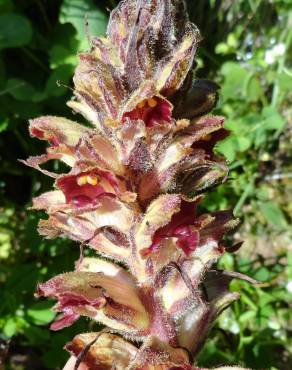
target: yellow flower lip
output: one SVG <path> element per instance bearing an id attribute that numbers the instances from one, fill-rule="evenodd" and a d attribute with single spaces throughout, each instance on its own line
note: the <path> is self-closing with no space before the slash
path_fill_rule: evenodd
<path id="1" fill-rule="evenodd" d="M 93 186 L 96 186 L 98 184 L 99 180 L 98 176 L 94 175 L 83 175 L 77 178 L 77 183 L 79 186 L 83 186 L 84 185 L 89 184 Z"/>
<path id="2" fill-rule="evenodd" d="M 148 98 L 147 104 L 148 102 L 148 106 L 152 108 L 156 107 L 158 103 L 156 99 L 154 98 L 150 98 L 149 100 Z"/>
<path id="3" fill-rule="evenodd" d="M 138 105 L 137 104 L 138 108 L 143 109 L 145 107 L 146 103 L 146 101 L 145 100 L 141 101 Z"/>
<path id="4" fill-rule="evenodd" d="M 153 98 L 146 99 L 142 101 L 139 103 L 138 103 L 137 107 L 140 109 L 142 109 L 146 107 L 147 106 L 151 108 L 153 108 L 157 106 L 158 102 L 156 98 L 152 97 Z"/>

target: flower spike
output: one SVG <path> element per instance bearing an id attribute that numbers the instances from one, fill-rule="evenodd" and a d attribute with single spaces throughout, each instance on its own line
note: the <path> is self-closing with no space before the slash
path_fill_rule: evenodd
<path id="1" fill-rule="evenodd" d="M 228 168 L 225 160 L 214 153 L 215 145 L 227 136 L 223 117 L 206 115 L 215 106 L 218 95 L 218 86 L 210 81 L 193 79 L 194 58 L 200 39 L 199 31 L 188 19 L 183 0 L 123 0 L 111 14 L 106 37 L 93 39 L 90 51 L 81 53 L 74 77 L 74 99 L 67 104 L 75 111 L 83 115 L 91 125 L 87 127 L 64 118 L 48 116 L 35 119 L 30 122 L 30 135 L 48 142 L 49 146 L 45 155 L 29 158 L 25 163 L 55 178 L 54 189 L 33 199 L 33 208 L 46 210 L 49 218 L 39 222 L 39 233 L 48 238 L 60 236 L 74 240 L 96 251 L 97 257 L 81 257 L 74 270 L 54 277 L 38 286 L 37 295 L 57 300 L 54 310 L 60 314 L 50 329 L 58 330 L 71 325 L 82 315 L 105 325 L 105 331 L 77 335 L 65 348 L 78 358 L 76 368 L 81 363 L 94 370 L 199 370 L 193 363 L 217 316 L 239 296 L 228 291 L 229 282 L 234 278 L 252 281 L 243 275 L 214 270 L 214 265 L 225 252 L 233 250 L 225 247 L 224 236 L 238 224 L 227 210 L 201 215 L 199 206 L 205 192 L 228 178 Z M 68 166 L 65 173 L 58 174 L 47 171 L 40 166 L 50 160 L 60 160 Z"/>

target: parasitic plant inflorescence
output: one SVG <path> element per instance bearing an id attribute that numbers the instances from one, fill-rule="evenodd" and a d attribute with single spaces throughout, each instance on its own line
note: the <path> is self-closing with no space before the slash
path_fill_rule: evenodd
<path id="1" fill-rule="evenodd" d="M 229 292 L 227 287 L 233 278 L 250 279 L 239 274 L 216 270 L 212 267 L 223 254 L 236 248 L 229 248 L 224 241 L 225 234 L 237 225 L 229 210 L 201 215 L 198 208 L 204 192 L 225 181 L 229 173 L 225 160 L 214 153 L 214 145 L 229 134 L 223 127 L 224 117 L 208 115 L 217 102 L 218 85 L 210 81 L 195 79 L 193 75 L 194 58 L 200 39 L 199 31 L 187 18 L 184 2 L 180 0 L 124 0 L 111 14 L 106 38 L 92 38 L 90 51 L 81 53 L 74 77 L 74 98 L 67 105 L 85 117 L 91 125 L 85 126 L 64 118 L 49 116 L 33 119 L 30 123 L 31 136 L 48 141 L 49 147 L 44 155 L 29 158 L 25 163 L 56 179 L 54 190 L 41 195 L 33 200 L 33 208 L 45 210 L 49 219 L 39 221 L 39 233 L 47 238 L 66 237 L 96 251 L 96 257 L 80 257 L 73 271 L 59 275 L 38 286 L 37 295 L 56 299 L 55 311 L 60 313 L 50 329 L 58 330 L 71 325 L 83 315 L 102 324 L 107 328 L 99 333 L 87 333 L 78 335 L 66 346 L 67 350 L 90 369 L 103 370 L 191 370 L 196 356 L 206 339 L 209 331 L 220 312 L 238 298 L 238 294 Z M 50 160 L 60 160 L 68 166 L 68 173 L 56 174 L 43 169 L 41 165 Z"/>

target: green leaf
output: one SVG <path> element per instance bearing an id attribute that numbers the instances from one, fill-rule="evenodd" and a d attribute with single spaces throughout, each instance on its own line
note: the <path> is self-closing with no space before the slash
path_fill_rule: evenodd
<path id="1" fill-rule="evenodd" d="M 96 6 L 92 0 L 64 0 L 60 10 L 60 22 L 65 23 L 67 22 L 72 24 L 75 28 L 77 32 L 79 40 L 82 42 L 82 47 L 86 47 L 86 42 L 85 21 L 87 16 L 89 24 L 89 30 L 91 35 L 98 36 L 104 35 L 106 30 L 107 22 L 107 16 L 99 9 Z"/>
<path id="2" fill-rule="evenodd" d="M 265 129 L 268 130 L 278 130 L 282 129 L 285 125 L 286 123 L 282 116 L 279 113 L 276 108 L 275 108 L 271 106 L 267 106 L 263 108 L 262 112 L 263 124 Z"/>
<path id="3" fill-rule="evenodd" d="M 243 152 L 250 148 L 251 144 L 251 142 L 249 138 L 247 137 L 240 136 L 236 138 L 237 142 L 237 149 L 239 152 Z"/>
<path id="4" fill-rule="evenodd" d="M 7 81 L 6 89 L 7 93 L 14 97 L 16 99 L 22 101 L 30 101 L 32 97 L 35 93 L 36 92 L 33 86 L 29 84 L 29 83 L 23 80 L 12 78 Z"/>
<path id="5" fill-rule="evenodd" d="M 0 49 L 14 47 L 19 47 L 27 44 L 30 42 L 32 35 L 32 28 L 30 23 L 28 19 L 21 15 L 13 13 L 9 13 L 0 15 Z"/>
<path id="6" fill-rule="evenodd" d="M 52 304 L 49 302 L 38 302 L 33 305 L 27 310 L 27 314 L 30 319 L 34 324 L 39 325 L 45 325 L 49 323 L 54 319 L 55 315 L 55 314 L 52 310 Z"/>
<path id="7" fill-rule="evenodd" d="M 14 319 L 15 318 L 9 318 L 6 322 L 4 326 L 3 331 L 4 335 L 9 338 L 13 336 L 17 331 L 17 325 Z"/>
<path id="8" fill-rule="evenodd" d="M 8 118 L 1 119 L 1 116 L 0 118 L 0 133 L 4 131 L 8 128 L 9 120 Z"/>
<path id="9" fill-rule="evenodd" d="M 279 86 L 282 91 L 289 91 L 291 90 L 292 82 L 292 73 L 287 70 L 285 70 L 285 71 L 279 74 L 278 77 L 278 82 Z"/>
<path id="10" fill-rule="evenodd" d="M 247 321 L 249 324 L 250 320 L 252 320 L 256 315 L 256 311 L 254 310 L 249 310 L 247 311 L 242 313 L 239 318 L 239 322 L 242 324 L 246 323 Z"/>
<path id="11" fill-rule="evenodd" d="M 259 207 L 262 214 L 268 223 L 272 226 L 277 228 L 282 229 L 286 228 L 288 225 L 285 217 L 282 211 L 278 206 L 277 204 L 271 201 L 270 202 L 260 203 L 259 202 Z"/>
<path id="12" fill-rule="evenodd" d="M 248 137 L 244 137 L 232 135 L 216 145 L 216 150 L 224 155 L 231 162 L 235 160 L 237 151 L 238 152 L 243 152 L 250 148 L 251 144 L 251 142 L 249 138 Z"/>
<path id="13" fill-rule="evenodd" d="M 270 188 L 268 186 L 262 185 L 261 187 L 256 189 L 256 193 L 255 193 L 258 200 L 265 201 L 269 199 L 270 197 Z"/>
<path id="14" fill-rule="evenodd" d="M 241 342 L 246 345 L 252 343 L 252 342 L 254 339 L 254 337 L 252 336 L 248 336 L 244 337 L 244 335 L 241 339 Z"/>
<path id="15" fill-rule="evenodd" d="M 263 91 L 260 82 L 257 78 L 253 76 L 254 77 L 249 78 L 249 79 L 246 86 L 246 98 L 248 102 L 257 102 L 263 95 Z"/>
<path id="16" fill-rule="evenodd" d="M 227 62 L 222 65 L 221 72 L 224 77 L 224 83 L 222 87 L 222 95 L 223 101 L 229 100 L 237 100 L 243 96 L 243 89 L 245 81 L 248 76 L 248 71 L 242 67 L 238 63 L 232 62 Z"/>
<path id="17" fill-rule="evenodd" d="M 216 54 L 220 54 L 225 55 L 223 54 L 228 54 L 229 50 L 229 46 L 225 43 L 221 42 L 220 43 L 216 45 L 215 52 Z"/>
<path id="18" fill-rule="evenodd" d="M 222 65 L 221 72 L 222 73 L 224 77 L 229 78 L 231 81 L 231 77 L 235 77 L 241 81 L 243 82 L 246 77 L 248 72 L 238 63 L 228 61 L 230 62 L 227 62 Z"/>
<path id="19" fill-rule="evenodd" d="M 230 33 L 227 38 L 227 42 L 228 46 L 229 46 L 234 49 L 238 47 L 238 41 L 236 35 L 234 33 Z"/>
<path id="20" fill-rule="evenodd" d="M 220 153 L 224 155 L 227 159 L 227 160 L 231 162 L 235 160 L 236 154 L 236 148 L 235 144 L 234 137 L 229 137 L 216 145 L 216 150 Z"/>
<path id="21" fill-rule="evenodd" d="M 264 145 L 268 140 L 268 133 L 265 129 L 264 125 L 263 125 L 259 127 L 254 131 L 254 142 L 255 146 L 257 149 L 261 147 L 261 145 Z"/>
<path id="22" fill-rule="evenodd" d="M 288 279 L 292 280 L 292 251 L 287 251 L 287 273 Z"/>
<path id="23" fill-rule="evenodd" d="M 65 64 L 69 64 L 75 66 L 77 63 L 77 58 L 75 54 L 76 53 L 72 54 L 72 51 L 66 48 L 62 45 L 57 44 L 53 46 L 49 53 L 50 55 L 50 65 L 53 69 L 54 68 L 61 66 Z"/>
<path id="24" fill-rule="evenodd" d="M 6 89 L 7 93 L 14 97 L 17 100 L 21 101 L 34 102 L 38 102 L 44 99 L 46 96 L 44 92 L 38 92 L 32 85 L 27 82 L 23 80 L 12 78 L 7 81 Z"/>
<path id="25" fill-rule="evenodd" d="M 255 311 L 257 310 L 257 306 L 254 302 L 252 298 L 247 295 L 243 290 L 241 293 L 241 298 L 244 303 L 249 306 L 251 310 Z"/>
<path id="26" fill-rule="evenodd" d="M 265 282 L 270 280 L 271 276 L 269 271 L 265 266 L 261 267 L 254 273 L 253 278 L 261 282 Z"/>
<path id="27" fill-rule="evenodd" d="M 267 304 L 276 300 L 276 297 L 272 294 L 267 293 L 264 291 L 259 289 L 258 293 L 259 295 L 259 302 L 260 306 L 265 307 Z M 257 273 L 258 273 L 261 281 L 267 281 L 272 279 L 272 275 L 266 268 L 265 271 L 264 271 L 260 269 Z"/>
<path id="28" fill-rule="evenodd" d="M 229 270 L 233 270 L 234 268 L 234 259 L 233 255 L 226 253 L 225 253 L 220 260 L 219 264 L 220 268 L 222 267 L 224 269 Z"/>

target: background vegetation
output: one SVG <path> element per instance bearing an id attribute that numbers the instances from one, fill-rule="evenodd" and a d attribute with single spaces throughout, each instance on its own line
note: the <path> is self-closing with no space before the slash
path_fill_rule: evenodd
<path id="1" fill-rule="evenodd" d="M 226 364 L 240 364 L 256 369 L 291 369 L 292 345 L 288 338 L 292 330 L 291 310 L 292 272 L 292 232 L 291 228 L 292 200 L 292 113 L 291 109 L 292 95 L 292 0 L 189 0 L 188 5 L 191 18 L 200 28 L 203 38 L 198 56 L 197 77 L 215 79 L 221 86 L 221 97 L 215 112 L 227 116 L 226 124 L 232 135 L 216 148 L 230 160 L 231 172 L 229 181 L 212 192 L 205 200 L 204 207 L 211 210 L 233 207 L 235 215 L 242 218 L 242 224 L 233 238 L 246 241 L 242 249 L 236 256 L 228 255 L 219 263 L 222 267 L 242 271 L 263 282 L 258 288 L 236 281 L 232 289 L 241 291 L 242 299 L 225 312 L 211 333 L 210 340 L 200 356 L 199 364 L 203 366 Z M 47 301 L 36 301 L 33 296 L 37 281 L 42 281 L 60 272 L 71 269 L 79 253 L 77 245 L 65 240 L 44 241 L 37 235 L 36 224 L 41 215 L 27 210 L 32 197 L 48 189 L 51 185 L 50 180 L 17 162 L 17 158 L 24 158 L 42 152 L 42 144 L 28 137 L 27 119 L 46 114 L 72 116 L 65 103 L 71 96 L 72 75 L 77 61 L 77 52 L 88 47 L 84 29 L 85 13 L 88 17 L 91 35 L 104 34 L 109 12 L 119 2 L 115 0 L 0 0 L 0 155 L 1 161 L 0 200 L 0 364 L 7 369 L 60 369 L 68 356 L 61 348 L 76 333 L 96 325 L 82 320 L 72 327 L 55 333 L 48 330 L 48 325 L 54 316 Z"/>

